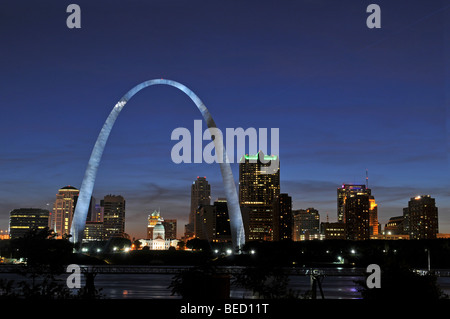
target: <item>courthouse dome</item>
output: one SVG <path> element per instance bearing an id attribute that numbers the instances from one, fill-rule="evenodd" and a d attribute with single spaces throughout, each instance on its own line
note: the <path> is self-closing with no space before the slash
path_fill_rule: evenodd
<path id="1" fill-rule="evenodd" d="M 154 226 L 153 233 L 153 239 L 162 238 L 160 239 L 165 239 L 165 230 L 164 225 L 160 222 L 159 222 Z"/>

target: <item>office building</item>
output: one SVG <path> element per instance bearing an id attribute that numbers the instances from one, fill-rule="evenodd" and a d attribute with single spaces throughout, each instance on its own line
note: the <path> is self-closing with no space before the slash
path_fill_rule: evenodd
<path id="1" fill-rule="evenodd" d="M 316 238 L 320 233 L 320 216 L 318 210 L 311 208 L 307 208 L 309 209 L 292 210 L 293 218 L 293 240 L 296 241 L 308 240 L 312 238 Z"/>
<path id="2" fill-rule="evenodd" d="M 104 235 L 105 241 L 112 237 L 125 237 L 125 211 L 126 201 L 122 196 L 118 195 L 106 195 L 103 200 L 101 200 L 100 204 L 103 209 L 103 221 Z"/>
<path id="3" fill-rule="evenodd" d="M 163 220 L 162 221 L 162 225 L 164 226 L 165 232 L 165 238 L 172 240 L 177 239 L 177 219 L 165 219 Z"/>
<path id="4" fill-rule="evenodd" d="M 211 201 L 211 190 L 210 185 L 206 179 L 206 177 L 200 177 L 198 176 L 191 186 L 191 200 L 189 218 L 189 223 L 185 227 L 185 240 L 193 237 L 195 232 L 194 227 L 195 222 L 194 220 L 199 206 L 210 205 Z"/>
<path id="5" fill-rule="evenodd" d="M 226 199 L 219 199 L 212 205 L 202 205 L 198 207 L 195 220 L 195 237 L 212 242 L 226 242 L 231 241 L 231 237 L 230 222 L 228 214 L 227 202 Z"/>
<path id="6" fill-rule="evenodd" d="M 428 195 L 423 195 L 411 198 L 408 204 L 407 214 L 406 214 L 405 218 L 409 233 L 411 239 L 436 239 L 438 232 L 438 209 L 435 203 L 435 199 Z"/>
<path id="7" fill-rule="evenodd" d="M 352 184 L 344 184 L 339 188 L 337 190 L 337 212 L 338 222 L 345 222 L 344 207 L 345 199 L 351 194 L 365 194 L 369 196 L 371 195 L 371 190 L 367 188 L 366 189 L 366 185 Z"/>
<path id="8" fill-rule="evenodd" d="M 292 240 L 292 231 L 293 227 L 292 212 L 292 198 L 288 194 L 282 193 L 274 200 L 273 207 L 273 241 L 288 240 Z"/>
<path id="9" fill-rule="evenodd" d="M 56 238 L 59 239 L 64 238 L 62 237 L 70 234 L 71 226 L 77 200 L 78 200 L 79 190 L 74 187 L 69 185 L 61 188 L 56 195 L 56 200 L 54 204 L 53 211 L 51 218 L 51 227 L 55 232 L 57 234 Z"/>
<path id="10" fill-rule="evenodd" d="M 215 225 L 213 242 L 231 242 L 231 236 L 230 221 L 228 213 L 228 209 L 227 200 L 224 198 L 219 198 L 214 202 L 215 212 Z"/>
<path id="11" fill-rule="evenodd" d="M 213 205 L 200 205 L 197 209 L 196 214 L 194 220 L 194 231 L 195 237 L 200 239 L 209 241 L 213 241 L 214 232 L 215 226 L 215 214 L 216 210 Z"/>
<path id="12" fill-rule="evenodd" d="M 10 238 L 13 239 L 23 237 L 29 232 L 33 229 L 40 230 L 49 227 L 49 223 L 50 213 L 48 210 L 32 208 L 21 208 L 19 209 L 15 209 L 10 212 L 9 229 Z"/>
<path id="13" fill-rule="evenodd" d="M 346 238 L 350 240 L 365 240 L 370 239 L 370 236 L 376 236 L 380 230 L 380 226 L 378 222 L 378 206 L 375 200 L 374 196 L 372 196 L 371 191 L 366 185 L 352 184 L 344 184 L 339 188 L 337 190 L 337 206 L 338 222 L 344 223 L 346 228 Z"/>
<path id="14" fill-rule="evenodd" d="M 273 204 L 275 200 L 280 194 L 280 170 L 278 157 L 265 155 L 260 152 L 255 155 L 246 155 L 241 158 L 239 168 L 239 198 L 240 206 L 247 208 L 242 210 L 246 241 L 258 240 L 273 241 Z M 272 170 L 274 163 L 276 168 Z M 259 160 L 261 156 L 263 161 Z"/>
<path id="15" fill-rule="evenodd" d="M 103 222 L 93 221 L 86 221 L 84 233 L 84 237 L 83 241 L 102 241 L 105 239 L 104 235 L 105 235 Z"/>
<path id="16" fill-rule="evenodd" d="M 346 238 L 346 231 L 345 224 L 341 222 L 324 222 L 322 223 L 321 224 L 321 232 L 324 237 L 324 239 L 328 240 L 331 239 L 336 239 L 345 240 Z"/>
<path id="17" fill-rule="evenodd" d="M 351 193 L 346 196 L 344 203 L 344 214 L 345 220 L 346 236 L 348 240 L 365 240 L 370 239 L 369 216 L 370 205 L 369 196 L 365 193 Z"/>

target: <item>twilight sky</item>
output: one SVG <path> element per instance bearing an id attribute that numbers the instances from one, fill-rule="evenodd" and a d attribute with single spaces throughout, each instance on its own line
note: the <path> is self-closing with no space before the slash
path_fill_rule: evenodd
<path id="1" fill-rule="evenodd" d="M 439 209 L 440 232 L 450 232 L 449 129 L 449 111 L 450 5 L 445 1 L 323 0 L 241 1 L 154 0 L 146 1 L 21 1 L 5 0 L 0 3 L 0 213 L 0 229 L 7 229 L 10 210 L 22 207 L 51 208 L 58 189 L 68 184 L 80 188 L 89 156 L 102 125 L 114 105 L 130 88 L 143 81 L 155 78 L 166 78 L 181 82 L 194 91 L 208 107 L 219 128 L 280 128 L 281 191 L 293 197 L 293 209 L 313 207 L 319 210 L 322 220 L 336 221 L 336 189 L 343 183 L 364 183 L 366 168 L 369 173 L 369 185 L 378 204 L 379 222 L 384 226 L 390 217 L 401 215 L 410 197 L 426 193 L 435 198 Z M 189 216 L 190 186 L 197 176 L 206 176 L 211 185 L 213 199 L 224 196 L 219 166 L 215 164 L 173 164 L 169 153 L 177 141 L 171 141 L 171 131 L 182 126 L 193 132 L 194 121 L 202 116 L 187 96 L 172 87 L 154 86 L 139 93 L 125 107 L 115 125 L 103 155 L 94 191 L 97 202 L 107 194 L 122 194 L 127 200 L 126 232 L 135 238 L 145 237 L 147 214 L 160 207 L 163 218 L 178 218 L 179 237 Z M 66 8 L 71 2 L 81 6 L 81 29 L 68 29 Z M 381 6 L 381 29 L 368 29 L 366 8 L 371 2 Z M 231 164 L 236 182 L 238 178 L 237 164 Z"/>

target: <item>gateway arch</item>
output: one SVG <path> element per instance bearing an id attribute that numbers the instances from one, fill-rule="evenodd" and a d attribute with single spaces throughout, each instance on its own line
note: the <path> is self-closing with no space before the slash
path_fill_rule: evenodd
<path id="1" fill-rule="evenodd" d="M 201 113 L 205 121 L 212 136 L 215 135 L 214 142 L 216 150 L 216 154 L 222 154 L 222 160 L 218 159 L 226 195 L 230 222 L 230 228 L 232 235 L 232 241 L 233 247 L 241 248 L 245 242 L 243 222 L 234 180 L 229 161 L 223 143 L 222 135 L 214 133 L 217 128 L 211 115 L 206 107 L 196 94 L 184 85 L 175 81 L 164 79 L 153 79 L 139 84 L 130 90 L 119 100 L 110 113 L 105 122 L 99 134 L 90 157 L 81 186 L 78 199 L 71 226 L 71 241 L 75 243 L 81 242 L 83 238 L 87 215 L 90 202 L 100 161 L 107 141 L 113 126 L 119 114 L 127 102 L 138 92 L 147 87 L 154 85 L 168 85 L 176 88 L 187 94 L 195 104 Z"/>

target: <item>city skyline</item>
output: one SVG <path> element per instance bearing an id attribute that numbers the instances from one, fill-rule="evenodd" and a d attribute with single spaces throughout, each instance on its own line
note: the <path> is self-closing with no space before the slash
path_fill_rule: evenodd
<path id="1" fill-rule="evenodd" d="M 65 26 L 66 6 L 28 2 L 24 11 L 23 4 L 7 1 L 0 6 L 6 14 L 0 36 L 5 47 L 0 64 L 3 71 L 0 75 L 3 115 L 0 119 L 0 168 L 0 229 L 7 229 L 10 210 L 25 207 L 52 209 L 57 190 L 69 184 L 79 189 L 90 153 L 104 119 L 118 99 L 134 84 L 153 78 L 170 78 L 183 82 L 200 96 L 223 131 L 228 127 L 280 128 L 280 191 L 292 197 L 292 209 L 316 208 L 323 219 L 337 220 L 336 189 L 344 183 L 364 184 L 366 168 L 369 174 L 369 185 L 378 205 L 378 219 L 383 226 L 392 217 L 401 215 L 410 198 L 419 195 L 431 195 L 439 208 L 439 232 L 450 233 L 450 207 L 448 173 L 448 111 L 445 106 L 448 47 L 448 33 L 444 33 L 450 10 L 441 3 L 377 1 L 382 10 L 382 29 L 372 31 L 365 26 L 367 2 L 340 2 L 324 1 L 223 3 L 200 1 L 171 4 L 158 1 L 133 5 L 79 2 L 82 14 L 82 29 L 72 31 Z M 178 232 L 188 223 L 190 204 L 190 186 L 197 176 L 206 176 L 211 186 L 211 200 L 224 196 L 219 167 L 215 164 L 174 164 L 169 157 L 173 142 L 169 134 L 177 127 L 193 128 L 194 120 L 201 118 L 185 96 L 172 88 L 157 87 L 136 96 L 119 120 L 106 147 L 93 195 L 97 200 L 108 194 L 122 195 L 127 201 L 126 232 L 145 239 L 147 215 L 158 207 L 167 219 L 178 219 Z M 238 163 L 231 167 L 237 185 Z"/>
<path id="2" fill-rule="evenodd" d="M 313 207 L 303 208 L 291 209 L 293 216 L 295 211 L 308 211 L 312 208 L 318 215 L 318 223 L 324 223 L 335 222 L 345 224 L 347 223 L 339 217 L 342 213 L 340 209 L 342 205 L 342 198 L 341 191 L 345 189 L 355 187 L 355 189 L 363 192 L 368 191 L 369 197 L 373 202 L 374 207 L 379 206 L 375 202 L 374 196 L 370 196 L 371 190 L 365 188 L 367 185 L 355 184 L 343 184 L 342 186 L 337 188 L 338 192 L 338 195 L 336 199 L 337 208 L 336 213 L 336 219 L 330 219 L 328 214 L 325 216 L 321 215 L 319 211 Z M 159 217 L 160 211 L 155 210 L 147 215 L 146 232 L 145 230 L 146 236 L 136 236 L 132 233 L 126 232 L 126 221 L 125 212 L 126 214 L 125 203 L 126 199 L 119 195 L 112 195 L 110 194 L 103 197 L 98 204 L 95 200 L 95 198 L 91 199 L 90 208 L 88 209 L 92 210 L 94 205 L 101 207 L 106 206 L 102 203 L 107 200 L 113 199 L 113 201 L 123 201 L 123 205 L 121 209 L 122 213 L 120 218 L 122 226 L 115 225 L 114 227 L 121 227 L 121 230 L 116 234 L 125 234 L 130 238 L 142 239 L 147 238 L 149 233 L 148 231 L 150 216 L 153 216 L 157 212 Z M 59 238 L 67 233 L 63 233 L 53 226 L 53 220 L 58 214 L 58 207 L 62 207 L 58 202 L 59 197 L 62 200 L 64 192 L 78 192 L 78 189 L 70 185 L 61 188 L 56 195 L 56 200 L 53 209 L 45 210 L 46 211 L 50 212 L 49 223 L 49 227 L 55 231 Z M 198 182 L 203 183 L 208 186 L 207 193 L 210 194 L 210 186 L 205 177 L 197 176 L 197 179 L 191 184 L 191 199 L 190 206 L 192 210 L 193 203 L 199 200 L 199 207 L 204 205 L 209 206 L 211 205 L 196 198 L 198 195 Z M 189 238 L 196 237 L 193 233 L 193 222 L 189 213 L 188 223 L 184 225 L 180 225 L 174 230 L 177 234 L 177 238 L 181 238 L 185 237 Z M 376 224 L 367 227 L 367 232 L 369 232 L 369 228 L 374 227 L 380 227 L 380 231 L 384 234 L 385 226 L 399 215 L 390 216 L 387 221 L 383 222 L 378 221 L 377 212 L 375 212 L 375 220 Z M 402 216 L 406 216 L 404 210 L 407 209 L 411 202 L 415 202 L 419 199 L 424 198 L 429 198 L 430 194 L 422 194 L 409 199 L 407 206 L 402 208 Z M 291 196 L 286 193 L 281 193 L 277 196 L 277 200 L 273 202 L 273 206 L 279 198 L 289 198 L 289 205 L 291 208 Z M 11 211 L 30 210 L 44 210 L 44 209 L 32 207 L 20 207 Z M 207 195 L 208 201 L 213 201 L 216 203 L 223 201 L 227 202 L 226 199 L 220 197 L 215 200 L 212 200 L 210 195 Z M 437 210 L 436 211 L 436 229 L 438 229 L 437 233 L 445 234 L 444 232 L 440 231 L 439 226 L 439 220 Z M 88 218 L 86 223 L 96 221 L 96 218 L 92 218 L 88 212 Z M 240 188 L 239 192 L 247 193 L 248 191 Z M 108 223 L 106 222 L 107 218 L 103 222 L 103 217 L 101 223 L 105 223 L 105 228 Z M 73 198 L 63 198 L 66 200 L 73 201 Z M 167 219 L 170 221 L 177 221 L 177 219 Z M 292 239 L 294 236 L 294 229 L 292 229 Z M 70 207 L 69 212 L 74 210 L 72 206 Z M 70 222 L 66 227 L 70 228 Z M 242 204 L 245 206 L 252 207 L 246 204 Z M 105 208 L 105 213 L 101 213 L 107 215 Z M 272 242 L 272 239 L 266 239 Z M 372 203 L 370 206 L 372 210 Z M 268 206 L 272 207 L 272 204 Z M 433 199 L 432 198 L 434 204 L 434 197 Z"/>

